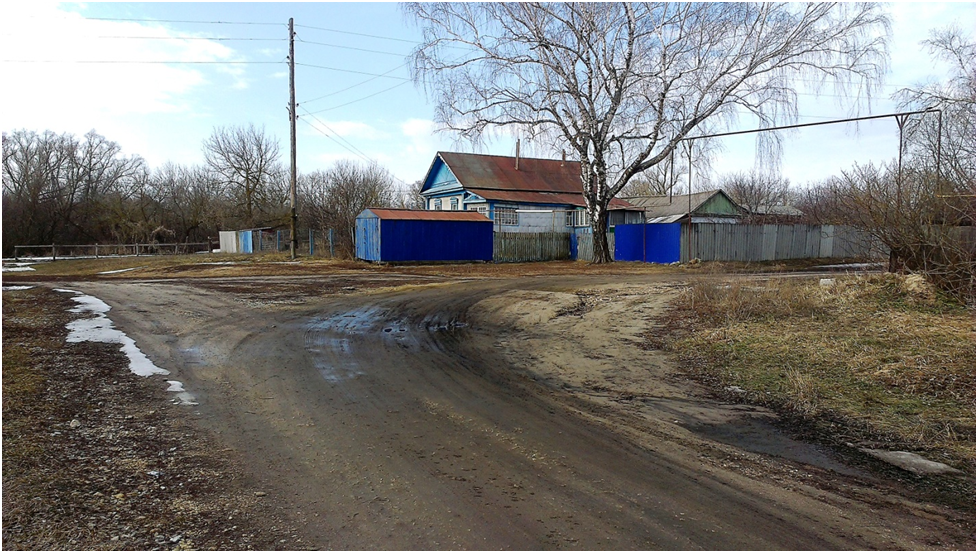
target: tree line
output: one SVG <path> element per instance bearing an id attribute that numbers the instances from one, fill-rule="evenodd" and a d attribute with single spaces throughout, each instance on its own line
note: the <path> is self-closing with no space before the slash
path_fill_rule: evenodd
<path id="1" fill-rule="evenodd" d="M 167 163 L 153 170 L 140 156 L 124 155 L 121 146 L 92 130 L 83 136 L 21 130 L 3 134 L 2 202 L 3 216 L 3 256 L 11 256 L 15 245 L 203 242 L 222 231 L 255 228 L 289 228 L 289 173 L 282 165 L 279 143 L 262 128 L 247 126 L 218 128 L 202 143 L 203 165 Z M 299 226 L 325 232 L 332 228 L 337 255 L 353 255 L 354 218 L 367 206 L 387 207 L 411 203 L 390 172 L 378 165 L 341 160 L 328 169 L 297 175 Z"/>

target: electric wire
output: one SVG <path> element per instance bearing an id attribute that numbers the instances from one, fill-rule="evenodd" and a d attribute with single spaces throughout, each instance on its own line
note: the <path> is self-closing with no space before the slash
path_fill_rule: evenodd
<path id="1" fill-rule="evenodd" d="M 389 91 L 410 83 L 411 83 L 410 79 L 386 89 L 381 90 L 375 93 L 335 106 L 318 110 L 314 112 L 308 113 L 311 115 L 330 111 L 369 99 L 378 95 Z"/>
<path id="2" fill-rule="evenodd" d="M 321 119 L 317 117 L 304 108 L 302 108 L 306 115 L 310 116 L 318 123 L 345 143 L 364 159 L 369 160 L 369 156 L 352 144 L 339 133 L 334 130 Z"/>
<path id="3" fill-rule="evenodd" d="M 407 62 L 381 74 L 359 82 L 342 89 L 305 101 L 299 103 L 303 104 L 307 104 L 336 95 L 351 89 L 373 81 L 383 76 L 385 76 L 406 66 L 407 66 Z"/>
<path id="4" fill-rule="evenodd" d="M 383 74 L 378 74 L 360 71 L 315 65 L 297 62 L 295 65 L 305 67 L 326 70 L 363 75 L 393 79 L 402 80 L 406 82 L 411 82 L 410 78 L 394 76 Z"/>
<path id="5" fill-rule="evenodd" d="M 385 40 L 409 43 L 412 44 L 417 44 L 417 40 L 402 39 L 398 38 L 375 35 L 334 29 L 302 25 L 296 24 L 295 27 L 336 33 Z"/>
<path id="6" fill-rule="evenodd" d="M 181 64 L 218 64 L 241 65 L 282 64 L 284 61 L 201 61 L 163 60 L 143 60 L 139 61 L 117 60 L 0 60 L 0 63 L 51 63 L 56 64 L 60 63 L 73 64 Z"/>
<path id="7" fill-rule="evenodd" d="M 304 40 L 297 37 L 296 42 L 313 45 L 330 47 L 364 52 L 397 56 L 403 57 L 407 57 L 407 54 L 359 48 L 355 47 L 310 41 Z"/>

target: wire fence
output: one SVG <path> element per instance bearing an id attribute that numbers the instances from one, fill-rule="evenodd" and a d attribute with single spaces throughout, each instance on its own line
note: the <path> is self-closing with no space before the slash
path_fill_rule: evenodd
<path id="1" fill-rule="evenodd" d="M 17 261 L 23 258 L 49 258 L 53 260 L 69 258 L 139 256 L 192 254 L 211 252 L 218 243 L 212 241 L 196 243 L 144 243 L 122 244 L 82 244 L 18 245 L 14 246 L 14 257 Z"/>

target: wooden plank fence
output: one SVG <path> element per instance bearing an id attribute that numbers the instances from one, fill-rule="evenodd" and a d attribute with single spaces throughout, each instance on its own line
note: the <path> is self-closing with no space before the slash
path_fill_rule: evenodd
<path id="1" fill-rule="evenodd" d="M 495 232 L 493 242 L 493 261 L 498 263 L 503 262 L 525 262 L 559 260 L 570 259 L 570 233 L 549 232 L 545 233 L 519 233 Z"/>
<path id="2" fill-rule="evenodd" d="M 576 260 L 580 261 L 591 262 L 593 259 L 593 234 L 589 233 L 582 233 L 578 235 L 578 244 Z M 608 246 L 613 258 L 615 249 L 615 233 L 608 233 L 607 236 L 608 242 Z"/>

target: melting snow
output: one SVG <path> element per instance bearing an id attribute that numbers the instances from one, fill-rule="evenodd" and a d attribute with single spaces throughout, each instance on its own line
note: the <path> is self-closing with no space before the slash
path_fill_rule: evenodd
<path id="1" fill-rule="evenodd" d="M 2 286 L 2 291 L 7 291 L 28 290 L 34 288 L 34 286 L 18 285 L 13 285 L 9 286 Z"/>
<path id="2" fill-rule="evenodd" d="M 177 398 L 174 402 L 183 405 L 198 405 L 194 396 L 189 393 L 183 388 L 183 384 L 179 381 L 174 381 L 167 381 L 170 386 L 166 391 L 175 393 Z"/>
<path id="3" fill-rule="evenodd" d="M 18 272 L 35 271 L 34 267 L 26 266 L 3 266 L 0 270 L 0 272 Z"/>
<path id="4" fill-rule="evenodd" d="M 121 273 L 146 268 L 146 266 L 142 266 L 140 267 L 136 267 L 124 269 L 106 271 L 97 273 L 101 275 Z"/>
<path id="5" fill-rule="evenodd" d="M 130 371 L 139 376 L 170 375 L 169 371 L 156 366 L 136 345 L 134 341 L 123 332 L 115 328 L 112 322 L 105 314 L 112 308 L 100 299 L 72 290 L 64 289 L 54 289 L 58 292 L 75 294 L 73 299 L 78 305 L 69 312 L 84 314 L 93 314 L 94 317 L 74 320 L 65 327 L 70 331 L 66 342 L 75 343 L 85 341 L 122 344 L 120 349 L 128 356 Z M 185 391 L 180 381 L 167 381 L 170 385 L 167 391 L 177 393 L 177 404 L 196 405 L 193 396 Z"/>

